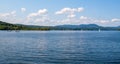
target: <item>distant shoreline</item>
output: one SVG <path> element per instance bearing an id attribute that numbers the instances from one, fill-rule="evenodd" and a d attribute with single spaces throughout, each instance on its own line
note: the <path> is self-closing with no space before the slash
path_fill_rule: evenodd
<path id="1" fill-rule="evenodd" d="M 81 30 L 83 31 L 79 30 L 0 30 L 1 31 L 6 31 L 10 32 L 17 31 L 15 32 L 24 31 L 82 31 L 80 32 L 85 31 L 96 31 L 101 32 L 98 30 Z M 100 30 L 103 31 L 120 31 L 120 30 Z"/>
<path id="2" fill-rule="evenodd" d="M 16 24 L 12 24 L 0 21 L 0 30 L 9 31 L 18 31 L 22 30 L 33 31 L 59 31 L 57 30 L 64 31 L 120 31 L 120 26 L 116 27 L 105 27 L 94 24 L 88 24 L 74 25 L 65 25 L 51 26 L 42 26 L 28 25 Z"/>

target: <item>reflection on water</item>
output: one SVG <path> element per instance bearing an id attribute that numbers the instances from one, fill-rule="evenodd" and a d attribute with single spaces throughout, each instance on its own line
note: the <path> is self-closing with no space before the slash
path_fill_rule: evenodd
<path id="1" fill-rule="evenodd" d="M 120 64 L 120 32 L 113 32 L 115 31 L 107 32 L 89 32 L 69 31 L 22 31 L 18 33 L 14 32 L 10 32 L 0 31 L 0 64 Z"/>

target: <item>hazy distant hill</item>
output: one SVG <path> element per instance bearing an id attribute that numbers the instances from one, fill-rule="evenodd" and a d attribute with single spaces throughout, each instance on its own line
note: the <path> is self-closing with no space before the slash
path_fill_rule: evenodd
<path id="1" fill-rule="evenodd" d="M 116 27 L 104 27 L 94 24 L 88 24 L 74 25 L 65 25 L 51 26 L 41 26 L 29 25 L 15 24 L 8 23 L 0 21 L 0 30 L 100 30 L 98 29 L 105 30 L 120 30 L 120 26 Z"/>
<path id="2" fill-rule="evenodd" d="M 80 29 L 84 28 L 82 29 L 89 28 L 99 28 L 101 27 L 95 24 L 83 24 L 79 25 L 60 25 L 55 27 L 62 28 L 66 28 L 70 29 L 71 27 L 71 29 L 82 28 Z"/>

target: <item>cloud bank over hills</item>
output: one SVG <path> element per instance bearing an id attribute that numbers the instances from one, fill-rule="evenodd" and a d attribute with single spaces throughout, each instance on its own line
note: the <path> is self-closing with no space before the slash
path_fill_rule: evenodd
<path id="1" fill-rule="evenodd" d="M 103 26 L 116 26 L 120 25 L 120 12 L 119 14 L 120 9 L 119 6 L 120 6 L 119 2 L 120 2 L 119 0 L 101 0 L 99 1 L 95 0 L 89 1 L 91 0 L 68 0 L 70 1 L 64 0 L 51 0 L 53 1 L 45 0 L 35 0 L 37 1 L 31 0 L 10 0 L 4 0 L 0 2 L 0 20 L 3 21 L 10 23 L 19 24 L 35 25 L 46 26 L 62 25 L 67 24 L 75 25 L 84 24 L 97 24 Z"/>
<path id="2" fill-rule="evenodd" d="M 37 25 L 47 26 L 56 25 L 71 24 L 90 24 L 92 23 L 97 24 L 101 23 L 99 24 L 115 23 L 120 22 L 120 19 L 119 18 L 107 19 L 98 19 L 85 16 L 82 16 L 78 17 L 77 14 L 79 14 L 83 12 L 84 12 L 85 9 L 82 7 L 78 7 L 80 8 L 64 8 L 60 10 L 53 13 L 52 16 L 53 14 L 56 18 L 57 16 L 60 17 L 64 17 L 61 19 L 57 19 L 51 18 L 51 14 L 50 16 L 49 11 L 48 9 L 39 9 L 39 10 L 35 12 L 29 13 L 25 16 L 24 15 L 26 11 L 29 11 L 25 8 L 21 8 L 21 12 L 18 12 L 14 10 L 10 12 L 2 13 L 0 13 L 0 18 L 3 22 L 4 21 L 12 23 L 28 24 Z M 19 13 L 23 14 L 24 17 L 19 16 L 17 13 Z"/>

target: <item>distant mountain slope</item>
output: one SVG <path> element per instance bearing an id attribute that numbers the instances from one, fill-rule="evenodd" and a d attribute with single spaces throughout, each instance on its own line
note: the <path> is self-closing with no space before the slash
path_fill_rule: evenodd
<path id="1" fill-rule="evenodd" d="M 55 27 L 64 28 L 74 28 L 72 29 L 77 28 L 97 28 L 101 27 L 95 24 L 83 24 L 79 25 L 60 25 Z"/>

